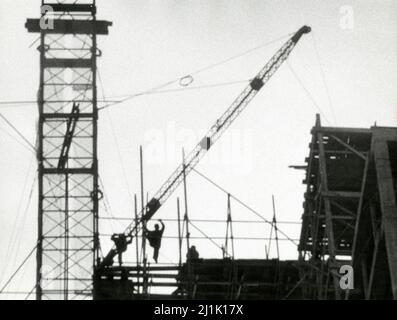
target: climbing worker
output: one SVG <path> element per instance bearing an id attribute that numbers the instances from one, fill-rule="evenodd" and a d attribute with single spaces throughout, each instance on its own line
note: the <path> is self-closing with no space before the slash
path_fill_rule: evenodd
<path id="1" fill-rule="evenodd" d="M 199 259 L 199 255 L 198 251 L 197 251 L 195 246 L 194 245 L 190 247 L 188 251 L 186 256 L 187 260 L 197 260 Z"/>
<path id="2" fill-rule="evenodd" d="M 127 249 L 128 243 L 129 245 L 132 241 L 132 236 L 126 236 L 126 235 L 122 233 L 120 234 L 113 234 L 111 238 L 111 239 L 114 243 L 116 247 L 116 252 L 118 256 L 119 265 L 122 266 L 122 255 Z"/>
<path id="3" fill-rule="evenodd" d="M 145 235 L 149 242 L 150 246 L 152 246 L 154 250 L 153 253 L 153 258 L 156 263 L 158 262 L 159 248 L 160 250 L 162 236 L 165 228 L 165 226 L 161 219 L 159 221 L 161 224 L 161 230 L 159 224 L 156 223 L 154 227 L 155 227 L 155 230 L 151 231 L 147 229 L 145 229 Z"/>

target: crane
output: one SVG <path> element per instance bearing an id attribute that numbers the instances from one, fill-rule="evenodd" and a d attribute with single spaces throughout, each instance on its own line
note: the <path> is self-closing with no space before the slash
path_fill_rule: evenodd
<path id="1" fill-rule="evenodd" d="M 288 57 L 295 46 L 303 35 L 310 32 L 311 28 L 305 25 L 300 28 L 274 55 L 252 80 L 228 108 L 216 121 L 211 127 L 207 133 L 196 146 L 163 184 L 153 197 L 147 204 L 141 213 L 141 217 L 137 223 L 132 222 L 124 232 L 125 236 L 131 237 L 140 227 L 144 223 L 150 220 L 159 209 L 173 193 L 184 179 L 194 168 L 208 151 L 245 108 Z M 112 262 L 117 253 L 113 247 L 99 264 L 99 268 L 111 265 Z"/>

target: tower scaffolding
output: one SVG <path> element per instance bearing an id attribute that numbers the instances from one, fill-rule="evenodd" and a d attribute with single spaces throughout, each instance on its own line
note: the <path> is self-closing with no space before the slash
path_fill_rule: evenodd
<path id="1" fill-rule="evenodd" d="M 37 100 L 39 109 L 37 152 L 39 177 L 38 181 L 39 195 L 36 285 L 36 299 L 84 299 L 91 296 L 93 267 L 98 256 L 98 202 L 101 196 L 98 186 L 97 143 L 97 122 L 98 116 L 96 78 L 96 64 L 101 52 L 97 47 L 97 35 L 107 35 L 111 22 L 96 19 L 96 9 L 95 0 L 86 0 L 46 1 L 41 2 L 41 17 L 37 19 L 27 19 L 25 26 L 29 32 L 39 34 L 40 44 L 38 48 L 40 55 L 40 81 Z"/>

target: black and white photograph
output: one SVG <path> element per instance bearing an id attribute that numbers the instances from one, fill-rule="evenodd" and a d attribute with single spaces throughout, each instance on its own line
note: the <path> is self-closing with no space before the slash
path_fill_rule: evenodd
<path id="1" fill-rule="evenodd" d="M 148 306 L 143 313 L 156 319 L 176 319 L 214 316 L 219 319 L 251 318 L 250 303 L 272 300 L 397 300 L 397 10 L 397 1 L 385 0 L 0 0 L 0 300 L 123 300 L 132 306 Z"/>

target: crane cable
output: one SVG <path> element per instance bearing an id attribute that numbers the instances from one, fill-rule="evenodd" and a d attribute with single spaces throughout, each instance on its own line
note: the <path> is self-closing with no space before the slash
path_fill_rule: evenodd
<path id="1" fill-rule="evenodd" d="M 302 80 L 298 75 L 289 62 L 290 61 L 286 61 L 287 64 L 291 72 L 302 88 L 310 100 L 317 109 L 322 117 L 323 118 L 324 118 L 326 122 L 330 125 L 331 125 L 331 122 L 330 122 L 322 111 L 320 107 L 309 91 L 306 87 Z"/>
<path id="2" fill-rule="evenodd" d="M 37 243 L 29 253 L 18 267 L 14 273 L 13 273 L 0 290 L 0 293 L 3 293 L 6 288 L 16 275 L 21 269 L 28 260 L 32 255 L 35 251 L 37 247 Z"/>
<path id="3" fill-rule="evenodd" d="M 31 152 L 33 152 L 33 150 L 24 143 L 22 142 L 13 135 L 6 130 L 4 128 L 0 127 L 0 130 L 4 133 L 10 138 L 20 145 L 22 147 L 28 151 Z"/>
<path id="4" fill-rule="evenodd" d="M 0 117 L 5 121 L 8 126 L 12 128 L 15 133 L 17 133 L 18 136 L 32 149 L 34 153 L 36 153 L 36 149 L 24 136 L 7 118 L 1 113 L 0 112 Z"/>
<path id="5" fill-rule="evenodd" d="M 34 177 L 27 200 L 25 209 L 23 211 L 22 207 L 23 199 L 27 188 L 31 168 L 33 161 L 31 161 L 24 180 L 24 184 L 21 195 L 19 201 L 19 205 L 17 209 L 16 219 L 14 221 L 9 243 L 7 247 L 6 253 L 6 257 L 8 257 L 8 262 L 14 254 L 16 259 L 18 257 L 18 253 L 20 246 L 21 236 L 18 242 L 17 234 L 21 235 L 26 221 L 26 216 L 30 206 L 35 185 L 37 177 L 36 172 Z M 4 268 L 5 271 L 10 265 L 7 263 Z M 3 280 L 4 274 L 0 278 L 0 282 Z M 22 226 L 17 225 L 19 220 Z M 15 251 L 15 246 L 18 248 Z"/>
<path id="6" fill-rule="evenodd" d="M 267 219 L 255 210 L 253 209 L 245 203 L 229 192 L 223 188 L 215 182 L 197 170 L 197 169 L 193 168 L 192 171 L 196 172 L 197 174 L 213 185 L 220 190 L 227 194 L 230 194 L 230 197 L 247 209 L 256 215 L 265 222 L 271 225 L 272 225 L 272 222 Z M 278 228 L 278 231 L 285 237 L 295 245 L 297 246 L 298 245 L 295 240 L 291 238 L 284 232 Z"/>
<path id="7" fill-rule="evenodd" d="M 207 239 L 209 240 L 217 247 L 221 250 L 224 251 L 224 248 L 217 243 L 217 242 L 213 240 L 213 238 L 209 236 L 205 233 L 199 228 L 189 221 L 189 224 L 199 232 Z M 230 256 L 228 252 L 225 253 Z"/>
<path id="8" fill-rule="evenodd" d="M 276 39 L 267 42 L 255 47 L 233 56 L 215 63 L 209 65 L 199 69 L 180 77 L 171 80 L 147 90 L 133 94 L 129 95 L 117 102 L 107 104 L 97 109 L 102 110 L 107 108 L 124 102 L 132 99 L 139 96 L 161 92 L 163 92 L 159 90 L 172 84 L 177 83 L 186 88 L 181 90 L 186 90 L 188 85 L 192 83 L 190 80 L 187 84 L 182 84 L 184 79 L 193 79 L 193 75 L 196 75 L 203 72 L 217 67 L 220 65 L 248 54 L 252 52 L 274 43 L 291 36 L 292 32 Z M 214 84 L 216 86 L 223 85 L 225 84 Z"/>
<path id="9" fill-rule="evenodd" d="M 128 95 L 120 100 L 112 101 L 108 101 L 104 99 L 103 102 L 109 102 L 109 103 L 97 109 L 102 110 L 111 106 L 113 106 L 132 99 L 139 96 L 156 93 L 162 93 L 176 91 L 180 91 L 188 89 L 195 89 L 210 88 L 220 86 L 228 85 L 245 82 L 245 80 L 241 81 L 230 82 L 206 85 L 189 88 L 188 87 L 194 80 L 193 76 L 203 72 L 217 67 L 228 62 L 270 45 L 291 36 L 294 33 L 288 33 L 273 40 L 269 41 L 220 61 L 210 64 L 185 75 L 166 82 L 147 90 L 140 92 Z M 33 101 L 0 101 L 0 104 L 31 104 L 36 103 Z M 170 85 L 176 83 L 185 88 L 181 88 L 174 90 L 166 90 L 158 91 L 161 89 Z M 33 45 L 37 39 L 31 44 Z"/>
<path id="10" fill-rule="evenodd" d="M 337 125 L 337 119 L 334 111 L 334 107 L 332 101 L 330 91 L 328 86 L 326 80 L 324 69 L 322 65 L 321 60 L 314 33 L 310 33 L 313 41 L 313 45 L 316 56 L 320 70 L 321 75 L 323 84 L 326 92 L 329 105 L 334 122 L 335 126 Z"/>
<path id="11" fill-rule="evenodd" d="M 127 190 L 128 198 L 132 207 L 134 206 L 132 192 L 131 194 L 130 186 L 128 182 L 125 166 L 123 161 L 120 149 L 120 146 L 117 137 L 116 131 L 111 117 L 109 113 L 107 113 L 107 117 L 110 125 L 111 133 L 114 143 L 116 147 L 117 153 L 119 160 L 125 186 L 126 190 Z M 105 96 L 104 87 L 101 76 L 100 75 L 99 69 L 97 69 L 98 77 L 101 87 L 102 95 L 104 100 L 106 99 Z"/>
<path id="12" fill-rule="evenodd" d="M 215 83 L 198 86 L 188 87 L 170 89 L 154 91 L 144 93 L 145 95 L 158 94 L 168 93 L 184 91 L 191 90 L 205 89 L 219 87 L 228 86 L 237 84 L 246 83 L 250 82 L 253 79 L 246 79 L 244 80 L 240 80 L 225 82 Z M 98 108 L 99 111 L 102 108 Z"/>
<path id="13" fill-rule="evenodd" d="M 14 239 L 15 239 L 10 246 L 10 250 L 7 256 L 10 260 L 13 255 L 16 261 L 19 251 L 21 247 L 21 243 L 22 238 L 20 235 L 22 234 L 26 224 L 27 215 L 31 206 L 34 189 L 37 179 L 36 171 L 30 190 L 30 191 L 26 205 L 20 220 L 21 224 L 18 229 L 21 231 L 15 233 L 14 235 Z M 19 237 L 16 236 L 19 235 Z"/>

